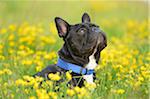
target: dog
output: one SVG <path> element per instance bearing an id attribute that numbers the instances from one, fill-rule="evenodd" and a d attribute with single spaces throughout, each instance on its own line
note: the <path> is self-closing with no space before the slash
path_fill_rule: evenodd
<path id="1" fill-rule="evenodd" d="M 100 54 L 103 49 L 107 46 L 107 41 L 106 34 L 100 29 L 98 25 L 91 23 L 91 21 L 90 16 L 86 13 L 84 13 L 82 17 L 82 22 L 78 24 L 72 25 L 71 25 L 60 17 L 55 17 L 55 22 L 59 37 L 63 39 L 64 43 L 62 48 L 58 51 L 59 58 L 57 62 L 57 64 L 51 65 L 48 66 L 41 71 L 34 75 L 34 76 L 38 76 L 43 77 L 47 79 L 51 79 L 47 77 L 49 73 L 55 73 L 60 72 L 60 74 L 63 74 L 70 70 L 71 70 L 72 79 L 69 83 L 74 86 L 78 86 L 81 87 L 84 85 L 84 81 L 86 81 L 88 83 L 94 83 L 95 77 L 95 73 L 94 69 L 97 65 L 99 60 L 100 60 Z M 73 78 L 76 76 L 80 76 L 83 78 Z"/>

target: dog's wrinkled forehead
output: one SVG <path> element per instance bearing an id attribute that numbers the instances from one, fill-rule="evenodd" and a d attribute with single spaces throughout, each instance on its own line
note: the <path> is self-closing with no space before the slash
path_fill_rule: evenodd
<path id="1" fill-rule="evenodd" d="M 77 32 L 81 32 L 82 35 L 84 32 L 90 33 L 94 32 L 92 33 L 98 33 L 102 31 L 100 30 L 98 25 L 91 23 L 79 23 L 81 24 L 76 24 L 71 26 L 71 29 L 75 30 Z"/>
<path id="2" fill-rule="evenodd" d="M 95 27 L 99 28 L 99 26 L 95 24 L 91 23 L 80 23 L 78 24 L 72 25 L 78 29 L 81 28 L 91 29 L 89 28 Z"/>
<path id="3" fill-rule="evenodd" d="M 100 31 L 99 26 L 88 22 L 89 23 L 84 23 L 76 24 L 71 26 L 67 36 L 67 38 L 73 38 L 74 41 L 75 39 L 79 41 L 81 44 L 84 39 L 86 43 L 92 42 L 92 40 L 94 44 L 100 35 L 101 29 Z"/>

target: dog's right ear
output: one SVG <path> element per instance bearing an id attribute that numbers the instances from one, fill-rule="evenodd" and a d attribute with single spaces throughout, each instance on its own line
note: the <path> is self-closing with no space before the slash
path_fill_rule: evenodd
<path id="1" fill-rule="evenodd" d="M 90 16 L 86 13 L 84 13 L 82 17 L 82 21 L 83 23 L 87 23 L 91 21 Z"/>
<path id="2" fill-rule="evenodd" d="M 69 24 L 64 20 L 58 17 L 56 17 L 55 20 L 55 22 L 59 36 L 61 37 L 65 37 L 67 34 L 69 28 Z"/>

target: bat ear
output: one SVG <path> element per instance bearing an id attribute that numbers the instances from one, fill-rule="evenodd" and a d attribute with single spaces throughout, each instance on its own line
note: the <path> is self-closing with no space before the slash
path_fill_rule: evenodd
<path id="1" fill-rule="evenodd" d="M 90 20 L 90 16 L 86 13 L 84 13 L 82 17 L 82 23 L 88 23 L 92 20 Z"/>
<path id="2" fill-rule="evenodd" d="M 59 35 L 61 37 L 65 37 L 67 33 L 69 28 L 69 24 L 64 20 L 58 17 L 56 17 L 55 20 L 56 27 Z"/>

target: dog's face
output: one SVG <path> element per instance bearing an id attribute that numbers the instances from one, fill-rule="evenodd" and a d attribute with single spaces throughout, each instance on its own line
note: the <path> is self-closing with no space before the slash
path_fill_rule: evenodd
<path id="1" fill-rule="evenodd" d="M 93 54 L 94 54 L 95 57 L 98 62 L 99 58 L 99 55 L 101 50 L 106 47 L 107 43 L 106 41 L 106 37 L 104 33 L 99 27 L 99 26 L 90 22 L 90 18 L 88 14 L 86 13 L 84 13 L 82 17 L 82 23 L 73 25 L 69 25 L 67 22 L 60 18 L 56 17 L 55 20 L 55 21 L 59 36 L 63 38 L 65 42 L 64 46 L 63 47 L 60 51 L 61 51 L 61 55 L 60 56 L 66 59 L 67 58 L 72 61 L 73 60 L 78 61 L 80 65 L 81 64 L 85 63 L 85 65 L 88 61 L 88 57 Z M 98 54 L 98 56 L 96 55 L 95 54 Z"/>

